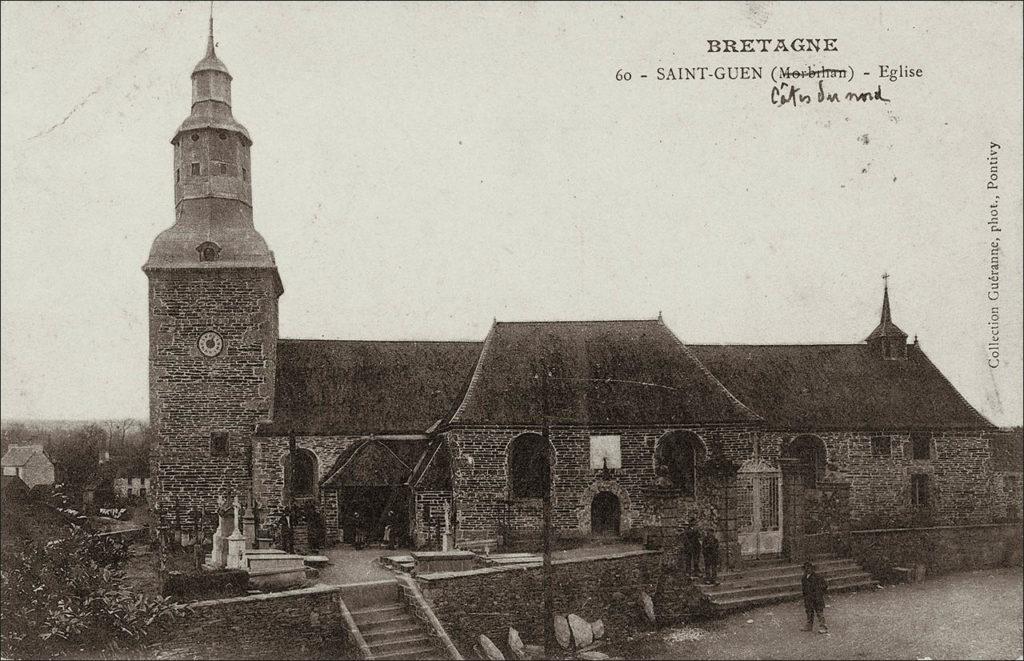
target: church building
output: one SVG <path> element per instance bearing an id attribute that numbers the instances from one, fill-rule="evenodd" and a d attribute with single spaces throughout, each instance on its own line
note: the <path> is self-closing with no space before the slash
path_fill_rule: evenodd
<path id="1" fill-rule="evenodd" d="M 321 512 L 329 540 L 350 542 L 355 519 L 378 539 L 386 522 L 402 528 L 416 547 L 438 547 L 447 520 L 457 542 L 497 539 L 506 544 L 528 544 L 540 534 L 544 494 L 551 490 L 553 526 L 560 539 L 599 537 L 645 538 L 674 533 L 689 518 L 718 530 L 732 554 L 790 553 L 801 536 L 859 527 L 991 522 L 1007 515 L 1006 486 L 993 467 L 990 437 L 995 431 L 894 322 L 886 280 L 878 325 L 859 344 L 697 345 L 684 343 L 660 318 L 626 321 L 495 322 L 480 342 L 293 340 L 278 337 L 278 300 L 285 293 L 272 252 L 253 224 L 251 134 L 233 117 L 230 72 L 215 53 L 212 20 L 207 52 L 192 71 L 192 111 L 172 135 L 175 223 L 156 237 L 144 269 L 149 281 L 150 419 L 159 439 L 151 457 L 154 501 L 164 511 L 212 510 L 218 495 L 252 497 L 269 532 L 287 505 L 311 503 Z"/>

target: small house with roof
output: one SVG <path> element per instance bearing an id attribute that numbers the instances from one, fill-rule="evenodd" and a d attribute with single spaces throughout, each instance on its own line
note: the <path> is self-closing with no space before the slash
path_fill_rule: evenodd
<path id="1" fill-rule="evenodd" d="M 46 454 L 42 445 L 15 445 L 10 447 L 0 460 L 3 475 L 19 477 L 29 488 L 39 485 L 52 485 L 54 481 L 54 465 Z"/>

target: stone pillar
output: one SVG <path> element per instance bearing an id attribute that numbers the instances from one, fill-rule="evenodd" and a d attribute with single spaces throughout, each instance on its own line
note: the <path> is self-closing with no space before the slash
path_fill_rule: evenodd
<path id="1" fill-rule="evenodd" d="M 237 495 L 233 499 L 234 529 L 228 539 L 227 567 L 234 569 L 245 569 L 245 558 L 246 540 L 241 530 L 240 513 L 241 507 Z"/>
<path id="2" fill-rule="evenodd" d="M 223 495 L 219 495 L 217 499 L 217 506 L 216 511 L 218 518 L 218 527 L 213 537 L 211 556 L 211 563 L 214 568 L 222 568 L 226 565 L 227 557 L 227 538 L 230 533 L 229 529 L 230 525 L 229 520 L 229 516 L 224 513 L 225 501 Z"/>
<path id="3" fill-rule="evenodd" d="M 783 553 L 793 562 L 802 562 L 805 557 L 803 542 L 804 528 L 803 524 L 804 508 L 804 494 L 803 475 L 800 468 L 799 460 L 787 458 L 780 458 L 779 464 L 782 471 L 783 489 Z"/>

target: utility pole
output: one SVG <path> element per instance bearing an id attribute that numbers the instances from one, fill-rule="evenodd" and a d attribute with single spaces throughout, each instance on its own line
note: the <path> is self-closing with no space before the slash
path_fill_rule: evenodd
<path id="1" fill-rule="evenodd" d="M 542 367 L 542 433 L 544 445 L 544 454 L 548 471 L 543 503 L 543 567 L 545 588 L 544 607 L 544 638 L 545 656 L 552 659 L 554 653 L 553 592 L 552 539 L 552 496 L 553 486 L 551 476 L 553 461 L 548 420 L 548 371 L 545 363 Z"/>

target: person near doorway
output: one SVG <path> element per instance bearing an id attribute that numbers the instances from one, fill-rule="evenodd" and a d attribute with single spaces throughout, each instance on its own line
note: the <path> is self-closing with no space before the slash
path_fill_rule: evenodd
<path id="1" fill-rule="evenodd" d="M 384 523 L 383 540 L 388 549 L 395 550 L 398 546 L 399 541 L 398 518 L 394 510 L 388 510 L 384 518 Z"/>
<path id="2" fill-rule="evenodd" d="M 684 526 L 682 533 L 682 556 L 684 569 L 689 577 L 695 577 L 700 575 L 700 571 L 699 567 L 701 552 L 701 539 L 700 532 L 696 525 L 696 519 L 692 516 Z"/>
<path id="3" fill-rule="evenodd" d="M 802 590 L 807 621 L 803 631 L 813 631 L 814 617 L 817 616 L 819 627 L 818 632 L 823 634 L 828 633 L 828 628 L 824 617 L 825 597 L 827 590 L 827 581 L 817 573 L 813 564 L 808 561 L 803 564 Z"/>
<path id="4" fill-rule="evenodd" d="M 358 550 L 364 548 L 366 544 L 366 525 L 361 513 L 358 509 L 352 512 L 353 542 L 353 547 Z"/>
<path id="5" fill-rule="evenodd" d="M 719 562 L 719 542 L 715 534 L 714 529 L 709 527 L 705 531 L 702 543 L 702 550 L 704 559 L 705 583 L 714 585 L 718 584 L 717 574 Z"/>

